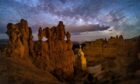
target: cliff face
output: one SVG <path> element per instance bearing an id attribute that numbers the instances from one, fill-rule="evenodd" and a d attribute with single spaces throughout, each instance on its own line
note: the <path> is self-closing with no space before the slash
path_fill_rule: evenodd
<path id="1" fill-rule="evenodd" d="M 87 42 L 83 43 L 83 50 L 87 59 L 88 63 L 88 65 L 93 65 L 102 64 L 104 68 L 104 69 L 109 70 L 122 74 L 122 75 L 127 73 L 130 72 L 135 71 L 137 67 L 139 64 L 138 58 L 138 54 L 140 53 L 139 47 L 140 42 L 140 38 L 134 39 L 123 39 L 123 37 L 121 36 L 115 36 L 117 37 L 112 37 L 109 39 L 108 40 L 104 39 L 100 39 L 95 41 L 89 42 Z"/>
<path id="2" fill-rule="evenodd" d="M 39 28 L 38 35 L 38 40 L 37 42 L 33 42 L 32 30 L 28 27 L 28 23 L 26 20 L 22 19 L 21 20 L 19 23 L 15 24 L 9 23 L 7 26 L 7 33 L 9 37 L 9 47 L 7 51 L 7 56 L 15 58 L 23 59 L 26 58 L 30 58 L 34 65 L 40 69 L 44 70 L 44 71 L 46 70 L 53 73 L 55 72 L 56 76 L 58 72 L 59 73 L 63 73 L 61 75 L 68 77 L 72 76 L 73 72 L 74 56 L 74 54 L 72 50 L 72 43 L 70 39 L 71 36 L 69 32 L 65 32 L 65 30 L 63 22 L 61 20 L 59 23 L 56 27 L 49 28 L 47 27 L 43 29 L 41 28 Z M 44 41 L 41 40 L 45 37 L 48 40 Z M 67 38 L 65 41 L 65 37 Z"/>

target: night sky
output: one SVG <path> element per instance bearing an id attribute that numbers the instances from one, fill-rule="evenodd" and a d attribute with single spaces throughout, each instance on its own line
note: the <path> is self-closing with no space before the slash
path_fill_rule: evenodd
<path id="1" fill-rule="evenodd" d="M 75 41 L 81 41 L 94 40 L 98 38 L 108 38 L 108 37 L 122 34 L 125 38 L 129 38 L 134 37 L 140 35 L 140 0 L 0 0 L 0 39 L 4 39 L 8 38 L 6 34 L 5 35 L 6 29 L 6 25 L 10 22 L 14 23 L 19 22 L 21 18 L 26 19 L 28 22 L 30 27 L 32 28 L 35 41 L 37 38 L 37 31 L 40 26 L 43 27 L 49 26 L 50 27 L 55 26 L 57 25 L 59 21 L 63 21 L 65 25 L 67 31 L 70 31 L 72 35 L 72 40 Z"/>

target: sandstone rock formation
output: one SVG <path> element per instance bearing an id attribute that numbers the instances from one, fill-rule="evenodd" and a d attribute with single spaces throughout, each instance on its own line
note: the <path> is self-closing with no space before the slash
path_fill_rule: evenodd
<path id="1" fill-rule="evenodd" d="M 139 45 L 140 41 L 133 39 L 123 39 L 123 37 L 121 34 L 120 36 L 112 37 L 107 40 L 103 39 L 99 39 L 95 41 L 89 42 L 87 42 L 83 43 L 83 50 L 88 61 L 88 65 L 92 65 L 93 67 L 93 65 L 102 64 L 103 67 L 108 71 L 112 71 L 121 75 L 122 75 L 126 76 L 128 72 L 129 73 L 133 71 L 135 71 L 135 70 L 138 65 L 136 64 L 139 64 L 137 60 L 138 58 L 138 53 L 140 52 L 139 47 L 140 47 Z M 136 68 L 131 68 L 134 67 Z"/>
<path id="2" fill-rule="evenodd" d="M 36 56 L 34 57 L 34 61 L 37 67 L 39 67 L 46 70 L 46 69 L 50 71 L 51 72 L 56 71 L 60 71 L 65 74 L 62 75 L 71 76 L 73 73 L 74 55 L 72 49 L 72 43 L 70 39 L 70 34 L 69 32 L 65 33 L 65 31 L 64 26 L 62 21 L 60 21 L 57 27 L 47 28 L 49 27 L 43 28 L 45 29 L 39 28 L 38 39 L 39 39 L 36 43 L 34 49 L 35 47 L 35 52 Z M 47 40 L 45 42 L 41 40 L 44 36 Z M 67 40 L 64 40 L 66 36 Z M 40 63 L 39 61 L 40 59 Z"/>
<path id="3" fill-rule="evenodd" d="M 81 48 L 81 44 L 80 47 L 77 52 L 75 59 L 75 68 L 82 71 L 86 71 L 87 69 L 87 63 L 84 53 Z"/>
<path id="4" fill-rule="evenodd" d="M 32 32 L 31 28 L 28 27 L 28 24 L 26 20 L 22 19 L 21 20 L 19 23 L 15 24 L 9 23 L 7 26 L 7 33 L 9 37 L 9 43 L 8 56 L 13 57 L 20 57 L 18 58 L 30 57 L 33 63 L 34 64 L 39 68 L 43 70 L 46 70 L 53 73 L 53 74 L 57 75 L 61 73 L 65 78 L 73 76 L 74 54 L 72 50 L 72 43 L 70 39 L 71 36 L 69 32 L 66 33 L 65 30 L 63 22 L 61 20 L 59 23 L 56 27 L 49 28 L 47 27 L 43 29 L 40 27 L 38 31 L 38 41 L 34 42 L 33 39 Z M 42 41 L 43 37 L 44 38 L 48 39 L 46 41 Z M 67 38 L 65 41 L 65 37 Z"/>
<path id="5" fill-rule="evenodd" d="M 9 54 L 7 55 L 11 56 L 18 57 L 22 58 L 26 56 L 29 56 L 29 44 L 28 44 L 30 39 L 29 36 L 29 30 L 27 21 L 23 19 L 21 19 L 21 21 L 19 23 L 15 24 L 9 23 L 7 26 L 7 34 L 9 37 L 9 48 L 8 52 Z"/>

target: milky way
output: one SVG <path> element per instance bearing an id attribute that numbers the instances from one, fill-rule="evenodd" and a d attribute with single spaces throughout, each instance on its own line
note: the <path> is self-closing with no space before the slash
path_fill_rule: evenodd
<path id="1" fill-rule="evenodd" d="M 140 0 L 0 0 L 0 39 L 8 38 L 7 37 L 5 33 L 6 31 L 6 27 L 7 23 L 11 22 L 15 23 L 18 22 L 22 18 L 26 19 L 29 23 L 29 24 L 33 31 L 34 35 L 34 39 L 37 39 L 37 36 L 36 36 L 38 28 L 41 26 L 42 27 L 57 25 L 59 21 L 63 21 L 65 25 L 67 31 L 70 31 L 72 34 L 72 40 L 75 41 L 79 41 L 94 40 L 98 38 L 108 38 L 109 36 L 113 36 L 122 34 L 126 38 L 130 38 L 139 35 L 140 31 L 140 10 L 139 12 L 140 4 Z"/>

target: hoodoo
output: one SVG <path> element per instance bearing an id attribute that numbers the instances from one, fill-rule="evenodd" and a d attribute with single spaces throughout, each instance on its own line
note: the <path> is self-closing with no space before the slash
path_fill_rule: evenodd
<path id="1" fill-rule="evenodd" d="M 74 54 L 72 50 L 72 43 L 70 39 L 71 36 L 69 32 L 66 32 L 64 27 L 65 27 L 62 21 L 60 21 L 57 27 L 47 28 L 49 27 L 44 28 L 44 29 L 40 27 L 38 31 L 38 41 L 36 42 L 33 41 L 32 31 L 31 28 L 28 27 L 28 23 L 26 20 L 22 19 L 21 20 L 19 23 L 15 24 L 9 23 L 7 26 L 7 33 L 9 37 L 9 44 L 10 46 L 7 52 L 9 53 L 8 56 L 13 57 L 17 57 L 22 58 L 30 56 L 31 60 L 36 66 L 37 67 L 43 70 L 47 70 L 57 75 L 65 76 L 63 77 L 68 77 L 72 76 L 74 71 L 73 67 L 74 63 Z M 44 36 L 47 40 L 46 41 L 42 41 L 42 40 Z M 57 73 L 61 73 L 62 74 L 57 74 Z M 67 38 L 65 41 L 65 37 Z M 57 72 L 58 71 L 60 72 Z"/>

